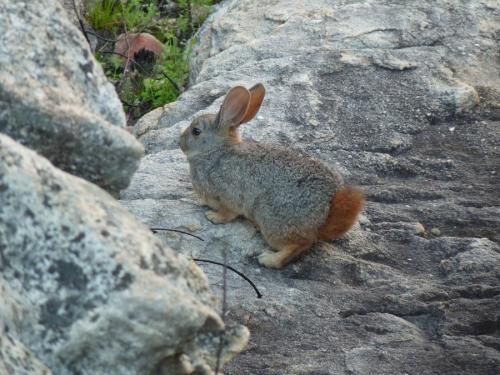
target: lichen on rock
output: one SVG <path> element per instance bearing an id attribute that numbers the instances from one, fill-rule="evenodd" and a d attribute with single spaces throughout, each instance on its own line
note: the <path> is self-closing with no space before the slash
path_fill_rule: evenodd
<path id="1" fill-rule="evenodd" d="M 243 349 L 248 339 L 248 332 L 242 325 L 224 330 L 224 323 L 213 308 L 215 302 L 209 291 L 206 278 L 192 260 L 177 254 L 154 237 L 148 228 L 138 222 L 108 194 L 94 185 L 56 169 L 49 162 L 5 136 L 0 134 L 0 269 L 3 280 L 17 297 L 16 302 L 3 292 L 0 329 L 10 328 L 8 333 L 28 348 L 55 374 L 151 374 L 169 361 L 180 368 L 179 357 L 193 366 L 192 374 L 210 374 L 214 369 L 221 337 L 225 341 L 222 360 L 226 361 Z M 24 374 L 20 366 L 8 374 Z"/>

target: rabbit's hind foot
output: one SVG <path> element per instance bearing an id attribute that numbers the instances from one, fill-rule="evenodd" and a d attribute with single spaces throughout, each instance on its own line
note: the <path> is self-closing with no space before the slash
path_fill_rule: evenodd
<path id="1" fill-rule="evenodd" d="M 220 208 L 219 210 L 215 211 L 210 210 L 210 211 L 205 212 L 205 216 L 206 216 L 208 220 L 215 224 L 218 224 L 227 223 L 235 219 L 240 215 L 238 214 L 225 208 Z"/>
<path id="2" fill-rule="evenodd" d="M 290 262 L 295 259 L 303 252 L 308 249 L 312 246 L 312 241 L 306 240 L 301 240 L 292 242 L 279 246 L 273 246 L 279 251 L 275 252 L 271 252 L 267 251 L 261 254 L 258 258 L 259 263 L 264 266 L 270 268 L 281 268 Z"/>

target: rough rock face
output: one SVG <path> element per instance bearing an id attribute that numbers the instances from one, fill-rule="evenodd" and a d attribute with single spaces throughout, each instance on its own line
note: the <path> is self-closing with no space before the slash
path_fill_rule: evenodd
<path id="1" fill-rule="evenodd" d="M 30 349 L 55 374 L 213 374 L 220 340 L 224 338 L 222 359 L 227 360 L 244 347 L 248 339 L 248 331 L 242 326 L 236 325 L 226 330 L 214 307 L 205 276 L 193 262 L 184 256 L 175 254 L 104 191 L 86 181 L 57 170 L 49 162 L 5 136 L 0 134 L 0 371 L 5 367 L 9 375 L 50 373 L 23 345 Z"/>
<path id="2" fill-rule="evenodd" d="M 19 297 L 15 294 L 4 280 L 0 278 L 0 374 L 19 375 L 51 375 L 52 373 L 48 368 L 35 357 L 29 348 L 19 341 L 12 329 L 17 327 L 26 316 L 28 311 L 22 304 Z M 0 272 L 2 269 L 3 259 L 0 259 Z"/>
<path id="3" fill-rule="evenodd" d="M 70 19 L 77 28 L 80 28 L 79 19 L 84 22 L 85 7 L 84 0 L 58 0 L 63 7 L 66 11 Z M 78 15 L 75 13 L 78 12 Z"/>
<path id="4" fill-rule="evenodd" d="M 86 41 L 78 28 L 71 23 L 67 13 L 57 0 L 23 1 L 8 1 L 0 2 L 0 130 L 46 157 L 58 167 L 95 183 L 113 192 L 117 191 L 127 186 L 143 152 L 141 145 L 125 130 L 125 116 L 113 86 L 107 81 L 100 66 L 93 57 Z"/>
<path id="5" fill-rule="evenodd" d="M 500 137 L 498 41 L 500 13 L 499 2 L 486 0 L 466 1 L 364 1 L 237 0 L 226 2 L 207 20 L 192 62 L 191 88 L 175 103 L 146 116 L 135 128 L 148 153 L 121 202 L 148 224 L 192 231 L 208 240 L 219 238 L 228 243 L 228 263 L 242 270 L 256 282 L 265 294 L 263 300 L 256 300 L 247 284 L 229 276 L 229 318 L 247 325 L 251 333 L 250 347 L 226 368 L 226 374 L 330 374 L 342 375 L 411 374 L 498 374 L 500 370 L 500 206 Z M 225 225 L 212 225 L 204 216 L 204 210 L 191 190 L 187 162 L 177 146 L 178 136 L 194 115 L 217 111 L 227 90 L 237 84 L 249 86 L 262 81 L 269 91 L 257 118 L 242 128 L 244 139 L 298 148 L 339 168 L 349 183 L 362 185 L 369 199 L 359 227 L 343 240 L 319 244 L 294 264 L 277 271 L 259 267 L 255 256 L 267 247 L 253 225 L 244 219 Z M 221 254 L 206 243 L 172 233 L 162 237 L 173 249 L 199 257 L 220 260 Z M 220 287 L 220 269 L 204 265 L 210 279 Z"/>

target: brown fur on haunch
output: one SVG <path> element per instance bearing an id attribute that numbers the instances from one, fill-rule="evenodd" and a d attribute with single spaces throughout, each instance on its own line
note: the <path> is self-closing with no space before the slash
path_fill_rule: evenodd
<path id="1" fill-rule="evenodd" d="M 359 189 L 348 186 L 344 186 L 335 194 L 330 204 L 330 208 L 328 216 L 324 225 L 318 230 L 318 240 L 332 240 L 340 237 L 349 231 L 355 223 L 358 215 L 364 206 L 365 200 L 364 194 Z"/>

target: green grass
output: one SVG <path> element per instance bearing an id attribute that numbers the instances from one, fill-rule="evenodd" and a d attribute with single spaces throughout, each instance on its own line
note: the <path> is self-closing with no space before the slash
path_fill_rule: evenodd
<path id="1" fill-rule="evenodd" d="M 187 82 L 189 72 L 188 59 L 193 43 L 190 39 L 206 18 L 210 12 L 211 6 L 220 0 L 176 0 L 177 7 L 172 14 L 161 14 L 157 1 L 151 0 L 146 1 L 136 0 L 123 1 L 113 0 L 91 0 L 87 14 L 88 21 L 97 34 L 110 39 L 115 39 L 124 32 L 132 33 L 147 32 L 159 39 L 165 46 L 161 58 L 157 59 L 154 66 L 140 67 L 136 64 L 132 64 L 129 72 L 123 73 L 123 59 L 111 53 L 113 46 L 109 43 L 101 42 L 97 52 L 96 56 L 103 66 L 105 73 L 110 81 L 114 83 L 118 93 L 130 118 L 134 120 L 153 109 L 176 100 Z"/>
<path id="2" fill-rule="evenodd" d="M 184 85 L 188 78 L 189 73 L 187 57 L 189 53 L 179 46 L 179 41 L 174 35 L 170 39 L 165 42 L 165 48 L 160 63 L 156 67 L 156 78 L 148 78 L 144 80 L 143 88 L 139 94 L 140 98 L 145 101 L 151 103 L 152 107 L 157 107 L 176 100 L 181 91 L 179 85 Z"/>
<path id="3" fill-rule="evenodd" d="M 91 25 L 94 30 L 110 29 L 113 23 L 114 9 L 115 0 L 103 0 L 101 1 L 95 1 L 91 6 L 89 13 L 89 20 Z"/>
<path id="4" fill-rule="evenodd" d="M 139 32 L 146 29 L 153 24 L 159 13 L 158 12 L 156 1 L 152 1 L 130 0 L 126 2 L 122 2 L 117 0 L 93 0 L 90 5 L 89 20 L 91 25 L 94 30 L 106 30 L 115 33 L 119 32 L 126 24 L 127 30 Z"/>

